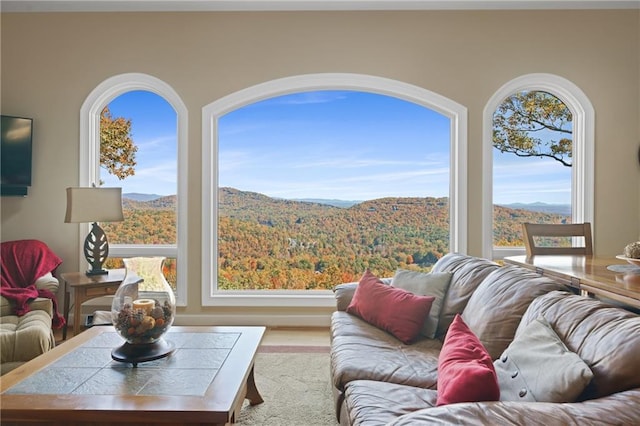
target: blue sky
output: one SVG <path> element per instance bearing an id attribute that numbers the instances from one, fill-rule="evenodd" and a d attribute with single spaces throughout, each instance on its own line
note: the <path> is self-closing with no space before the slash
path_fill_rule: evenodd
<path id="1" fill-rule="evenodd" d="M 385 197 L 446 197 L 449 191 L 449 120 L 436 112 L 412 103 L 388 96 L 360 92 L 340 91 L 314 91 L 276 97 L 243 107 L 222 117 L 219 124 L 219 185 L 285 198 L 313 198 L 363 200 Z M 147 92 L 131 92 L 119 97 L 110 103 L 112 115 L 132 118 L 133 139 L 139 147 L 136 175 L 123 181 L 101 174 L 106 186 L 122 186 L 124 191 L 168 195 L 176 193 L 176 123 L 174 110 L 159 97 Z M 524 159 L 494 151 L 494 203 L 527 202 L 570 203 L 570 169 L 552 160 Z M 479 143 L 479 138 L 470 138 L 470 143 Z"/>
<path id="2" fill-rule="evenodd" d="M 137 163 L 135 175 L 122 180 L 118 179 L 104 170 L 100 170 L 104 186 L 116 187 L 121 186 L 124 194 L 134 192 L 151 194 L 168 195 L 177 194 L 177 152 L 176 135 L 177 131 L 176 114 L 174 110 L 164 99 L 157 95 L 146 91 L 135 91 L 123 94 L 111 101 L 109 105 L 112 116 L 117 117 L 121 116 L 132 120 L 132 135 L 134 143 L 139 147 L 136 156 Z"/>

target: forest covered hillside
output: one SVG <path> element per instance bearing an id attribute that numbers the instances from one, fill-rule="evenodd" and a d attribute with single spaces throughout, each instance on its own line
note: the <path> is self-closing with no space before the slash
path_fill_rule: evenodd
<path id="1" fill-rule="evenodd" d="M 383 198 L 361 202 L 345 208 L 320 202 L 298 201 L 272 198 L 262 194 L 229 188 L 219 188 L 219 229 L 218 264 L 219 287 L 231 289 L 301 289 L 330 288 L 337 283 L 357 280 L 367 267 L 379 275 L 391 276 L 398 268 L 427 270 L 442 256 L 449 251 L 449 219 L 448 198 Z M 145 201 L 123 198 L 126 221 L 103 225 L 112 244 L 175 244 L 175 218 L 176 196 L 168 196 Z M 525 221 L 536 222 L 562 222 L 566 215 L 495 206 L 494 215 L 496 222 L 495 236 L 501 246 L 521 246 L 520 223 Z"/>

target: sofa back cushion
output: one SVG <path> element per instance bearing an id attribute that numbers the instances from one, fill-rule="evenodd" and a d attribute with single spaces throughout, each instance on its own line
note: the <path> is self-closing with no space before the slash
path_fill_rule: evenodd
<path id="1" fill-rule="evenodd" d="M 452 275 L 447 292 L 443 300 L 440 310 L 440 315 L 435 338 L 443 339 L 456 314 L 462 313 L 466 306 L 469 299 L 480 283 L 492 272 L 501 266 L 489 260 L 456 253 L 450 253 L 439 259 L 432 269 L 432 273 L 450 272 Z"/>
<path id="2" fill-rule="evenodd" d="M 514 338 L 516 330 L 523 315 L 533 300 L 539 296 L 555 290 L 567 290 L 565 286 L 549 278 L 540 276 L 536 273 L 517 266 L 507 265 L 493 271 L 478 287 L 471 297 L 462 315 L 463 320 L 480 340 L 494 360 L 498 358 Z"/>
<path id="3" fill-rule="evenodd" d="M 578 399 L 582 400 L 602 397 L 630 389 L 640 387 L 640 316 L 624 309 L 612 306 L 597 300 L 564 292 L 552 292 L 535 300 L 526 312 L 518 329 L 517 334 L 539 316 L 543 316 L 570 351 L 575 352 L 589 367 L 594 375 L 592 380 Z"/>

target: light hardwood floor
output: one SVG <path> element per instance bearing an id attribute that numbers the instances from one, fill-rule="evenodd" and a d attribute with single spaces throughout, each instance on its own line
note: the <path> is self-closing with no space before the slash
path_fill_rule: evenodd
<path id="1" fill-rule="evenodd" d="M 268 328 L 261 345 L 274 346 L 329 346 L 330 342 L 329 332 L 329 328 Z M 62 335 L 62 330 L 55 330 L 54 333 L 57 344 L 63 344 Z M 67 337 L 70 338 L 73 334 L 70 329 Z"/>

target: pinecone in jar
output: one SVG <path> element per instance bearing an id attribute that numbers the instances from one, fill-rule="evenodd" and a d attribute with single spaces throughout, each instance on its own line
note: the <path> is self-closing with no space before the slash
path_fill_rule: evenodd
<path id="1" fill-rule="evenodd" d="M 628 258 L 639 259 L 640 259 L 640 241 L 639 241 L 626 245 L 623 251 L 623 255 Z"/>

